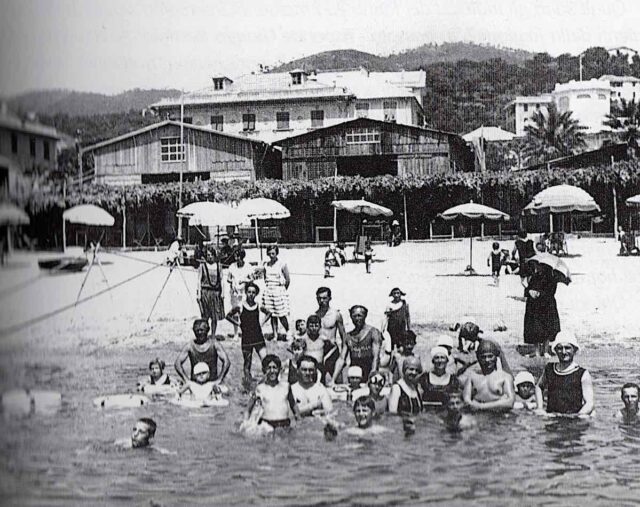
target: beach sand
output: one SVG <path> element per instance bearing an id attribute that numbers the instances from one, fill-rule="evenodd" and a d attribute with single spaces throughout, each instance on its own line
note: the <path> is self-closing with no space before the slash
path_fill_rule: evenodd
<path id="1" fill-rule="evenodd" d="M 524 311 L 523 292 L 518 275 L 501 275 L 500 287 L 493 287 L 486 261 L 492 241 L 473 241 L 474 266 L 481 276 L 460 276 L 469 260 L 469 240 L 423 243 L 404 243 L 398 247 L 375 246 L 376 255 L 371 274 L 366 274 L 364 263 L 351 263 L 332 270 L 333 278 L 323 279 L 324 248 L 281 248 L 280 258 L 288 263 L 292 278 L 290 289 L 292 319 L 305 318 L 316 309 L 315 290 L 324 284 L 333 290 L 333 306 L 341 310 L 349 327 L 348 308 L 355 303 L 369 307 L 369 323 L 379 327 L 390 289 L 397 286 L 404 290 L 410 306 L 413 326 L 417 333 L 419 350 L 430 346 L 436 335 L 447 332 L 452 323 L 473 319 L 491 337 L 510 348 L 521 342 Z M 173 271 L 149 322 L 146 318 L 169 271 L 163 265 L 113 290 L 40 322 L 9 333 L 8 329 L 74 302 L 86 271 L 80 273 L 51 275 L 38 269 L 37 260 L 52 253 L 15 252 L 10 258 L 8 266 L 0 270 L 0 353 L 38 360 L 50 353 L 81 349 L 88 354 L 104 348 L 159 347 L 182 343 L 190 336 L 192 321 L 199 315 L 195 300 L 196 272 L 191 268 L 182 268 L 190 295 L 179 271 Z M 573 329 L 583 343 L 601 346 L 614 342 L 617 346 L 633 348 L 640 333 L 637 288 L 640 272 L 640 257 L 617 257 L 618 243 L 611 239 L 569 239 L 570 257 L 565 259 L 573 274 L 573 282 L 568 286 L 560 284 L 556 296 L 563 329 Z M 164 261 L 164 252 L 104 252 L 101 256 L 105 274 L 111 287 Z M 99 270 L 93 267 L 81 298 L 94 294 L 107 287 Z M 218 334 L 231 333 L 231 325 L 225 321 L 219 323 Z M 246 260 L 257 263 L 260 259 L 258 250 L 250 249 Z M 493 332 L 494 327 L 502 322 L 508 329 L 503 332 Z M 512 248 L 513 241 L 502 241 L 501 247 Z"/>

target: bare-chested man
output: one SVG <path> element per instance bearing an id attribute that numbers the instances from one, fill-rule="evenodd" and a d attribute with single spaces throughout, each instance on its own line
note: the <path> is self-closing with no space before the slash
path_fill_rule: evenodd
<path id="1" fill-rule="evenodd" d="M 334 373 L 336 363 L 345 344 L 346 334 L 344 326 L 343 318 L 339 310 L 332 308 L 330 304 L 332 297 L 331 289 L 327 287 L 319 287 L 316 292 L 316 297 L 318 304 L 318 308 L 315 313 L 321 320 L 320 338 L 336 345 L 335 351 L 326 354 L 324 364 L 325 371 L 332 377 Z M 339 334 L 339 340 L 336 339 Z"/>
<path id="2" fill-rule="evenodd" d="M 482 340 L 477 349 L 476 354 L 481 370 L 480 372 L 470 371 L 464 388 L 463 397 L 464 401 L 472 410 L 481 411 L 507 411 L 512 409 L 515 401 L 514 381 L 512 375 L 505 371 L 497 368 L 497 360 L 500 353 L 499 347 L 493 342 L 489 340 Z"/>

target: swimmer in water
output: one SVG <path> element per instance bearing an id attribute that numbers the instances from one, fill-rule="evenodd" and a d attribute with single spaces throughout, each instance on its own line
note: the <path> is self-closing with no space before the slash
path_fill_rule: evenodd
<path id="1" fill-rule="evenodd" d="M 299 377 L 298 381 L 291 386 L 292 391 L 301 415 L 308 416 L 319 414 L 330 415 L 333 410 L 333 405 L 328 390 L 322 383 L 318 382 L 318 365 L 314 358 L 305 354 L 299 361 L 298 366 Z"/>
<path id="2" fill-rule="evenodd" d="M 289 428 L 291 424 L 291 414 L 297 419 L 299 415 L 297 406 L 291 390 L 290 384 L 286 381 L 280 381 L 280 373 L 282 368 L 281 361 L 275 354 L 267 354 L 262 361 L 262 368 L 265 376 L 263 382 L 259 383 L 253 395 L 249 401 L 246 413 L 246 420 L 249 420 L 252 412 L 256 403 L 260 403 L 262 410 L 262 415 L 257 424 L 264 422 L 274 429 L 285 428 Z"/>
<path id="3" fill-rule="evenodd" d="M 475 418 L 471 415 L 463 413 L 464 406 L 464 402 L 462 394 L 460 391 L 453 391 L 447 395 L 446 405 L 445 403 L 446 410 L 443 415 L 443 421 L 448 430 L 453 432 L 457 432 L 468 429 L 474 428 L 477 424 Z"/>
<path id="4" fill-rule="evenodd" d="M 144 417 L 137 420 L 135 426 L 133 427 L 130 439 L 122 439 L 115 442 L 116 446 L 126 449 L 134 449 L 150 447 L 151 445 L 151 441 L 154 437 L 156 432 L 157 426 L 153 419 Z"/>
<path id="5" fill-rule="evenodd" d="M 378 418 L 383 414 L 387 412 L 389 408 L 388 397 L 382 394 L 382 390 L 386 384 L 386 380 L 384 376 L 377 372 L 373 372 L 368 380 L 369 396 L 374 402 L 375 408 L 374 418 Z"/>
<path id="6" fill-rule="evenodd" d="M 621 418 L 625 424 L 629 424 L 638 422 L 638 413 L 640 393 L 640 386 L 635 383 L 625 383 L 621 389 L 621 398 L 624 405 L 615 415 L 616 418 Z"/>
<path id="7" fill-rule="evenodd" d="M 168 374 L 164 374 L 165 362 L 158 358 L 156 358 L 149 363 L 149 368 L 150 374 L 146 377 L 138 382 L 138 388 L 141 389 L 146 385 L 171 385 L 172 383 L 171 379 Z"/>
<path id="8" fill-rule="evenodd" d="M 356 399 L 362 396 L 366 396 L 368 391 L 366 385 L 362 384 L 362 369 L 357 366 L 349 366 L 347 375 L 348 381 L 347 387 L 349 388 L 348 395 L 348 400 Z"/>
<path id="9" fill-rule="evenodd" d="M 508 411 L 512 409 L 515 401 L 515 394 L 513 378 L 509 372 L 497 368 L 497 363 L 500 352 L 500 348 L 490 340 L 482 340 L 477 347 L 476 355 L 481 371 L 477 372 L 473 370 L 469 370 L 467 380 L 464 386 L 463 397 L 465 403 L 474 411 Z"/>
<path id="10" fill-rule="evenodd" d="M 537 403 L 535 397 L 535 378 L 529 371 L 522 371 L 517 374 L 514 380 L 514 383 L 516 391 L 516 400 L 513 408 L 516 409 L 537 410 Z"/>
<path id="11" fill-rule="evenodd" d="M 204 401 L 210 399 L 221 393 L 218 385 L 209 380 L 210 376 L 210 371 L 208 365 L 203 362 L 199 362 L 194 366 L 193 373 L 195 377 L 195 381 L 187 381 L 178 393 L 178 397 L 181 397 L 185 392 L 189 391 L 191 394 L 193 399 L 199 401 Z"/>
<path id="12" fill-rule="evenodd" d="M 357 436 L 362 436 L 382 433 L 389 430 L 384 427 L 373 423 L 375 415 L 375 401 L 368 396 L 361 396 L 354 402 L 353 411 L 357 426 L 349 428 L 345 431 L 345 433 Z"/>

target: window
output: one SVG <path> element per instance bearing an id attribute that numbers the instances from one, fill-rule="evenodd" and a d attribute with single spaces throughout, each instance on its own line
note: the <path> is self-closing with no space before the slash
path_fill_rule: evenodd
<path id="1" fill-rule="evenodd" d="M 528 110 L 528 104 L 524 104 L 523 107 L 524 112 L 527 112 Z"/>
<path id="2" fill-rule="evenodd" d="M 180 161 L 184 160 L 184 147 L 181 143 L 179 137 L 172 137 L 168 138 L 161 138 L 161 160 L 164 162 L 171 162 Z"/>
<path id="3" fill-rule="evenodd" d="M 589 94 L 578 94 L 577 97 L 579 99 L 589 99 L 591 98 Z"/>
<path id="4" fill-rule="evenodd" d="M 213 78 L 214 88 L 214 90 L 220 90 L 224 89 L 224 78 Z"/>
<path id="5" fill-rule="evenodd" d="M 293 85 L 297 85 L 302 84 L 302 74 L 300 73 L 296 73 L 292 74 L 292 83 Z"/>
<path id="6" fill-rule="evenodd" d="M 363 102 L 359 102 L 357 103 L 356 104 L 356 117 L 359 118 L 366 118 L 368 117 L 369 109 L 369 103 Z"/>
<path id="7" fill-rule="evenodd" d="M 48 142 L 47 141 L 43 141 L 44 155 L 44 159 L 46 160 L 50 160 L 50 146 Z"/>
<path id="8" fill-rule="evenodd" d="M 396 122 L 396 113 L 397 105 L 396 101 L 384 101 L 383 103 L 384 117 L 384 121 L 392 122 Z"/>
<path id="9" fill-rule="evenodd" d="M 222 132 L 223 131 L 223 127 L 224 121 L 223 115 L 212 115 L 210 119 L 211 128 L 214 130 Z"/>
<path id="10" fill-rule="evenodd" d="M 36 155 L 36 140 L 34 137 L 30 137 L 30 153 L 31 157 L 35 157 Z"/>
<path id="11" fill-rule="evenodd" d="M 569 98 L 567 97 L 560 97 L 558 106 L 559 112 L 564 112 L 568 110 L 569 104 Z"/>
<path id="12" fill-rule="evenodd" d="M 243 131 L 255 131 L 255 114 L 243 114 L 242 119 L 243 117 Z"/>
<path id="13" fill-rule="evenodd" d="M 193 124 L 193 118 L 191 117 L 184 116 L 183 119 L 183 123 L 188 124 Z"/>
<path id="14" fill-rule="evenodd" d="M 612 81 L 611 84 L 612 87 L 622 87 L 623 85 L 623 83 L 622 82 Z"/>
<path id="15" fill-rule="evenodd" d="M 277 130 L 288 130 L 289 128 L 289 112 L 277 112 L 276 115 L 277 126 Z"/>
<path id="16" fill-rule="evenodd" d="M 346 138 L 347 144 L 372 144 L 380 142 L 380 133 L 374 129 L 366 128 L 359 128 L 357 129 L 352 129 L 348 130 L 346 134 Z"/>
<path id="17" fill-rule="evenodd" d="M 11 149 L 12 153 L 17 154 L 18 150 L 18 138 L 16 133 L 12 131 L 11 136 Z"/>
<path id="18" fill-rule="evenodd" d="M 324 111 L 322 110 L 312 110 L 311 113 L 311 126 L 314 127 L 321 127 L 323 126 L 324 118 Z"/>

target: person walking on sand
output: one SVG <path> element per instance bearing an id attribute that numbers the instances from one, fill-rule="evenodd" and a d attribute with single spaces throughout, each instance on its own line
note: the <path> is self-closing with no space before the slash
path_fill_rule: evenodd
<path id="1" fill-rule="evenodd" d="M 278 245 L 269 245 L 266 250 L 269 260 L 265 262 L 263 266 L 265 274 L 265 289 L 263 297 L 263 305 L 270 312 L 273 336 L 280 341 L 286 341 L 289 330 L 288 316 L 290 312 L 289 307 L 289 295 L 287 291 L 290 284 L 290 277 L 287 264 L 278 259 L 279 249 Z M 281 334 L 278 333 L 278 322 L 282 323 L 285 333 Z"/>
<path id="2" fill-rule="evenodd" d="M 553 341 L 560 330 L 560 321 L 555 296 L 557 284 L 551 267 L 537 262 L 532 268 L 534 271 L 525 290 L 526 304 L 524 320 L 524 343 L 536 345 L 538 355 L 542 357 L 548 353 L 549 342 Z"/>
<path id="3" fill-rule="evenodd" d="M 225 318 L 224 306 L 222 296 L 222 288 L 221 271 L 216 252 L 213 248 L 209 248 L 205 253 L 205 257 L 199 261 L 198 272 L 199 283 L 196 290 L 196 296 L 200 309 L 202 318 L 210 322 L 210 328 L 214 339 L 218 321 Z M 224 336 L 219 339 L 224 340 Z"/>

